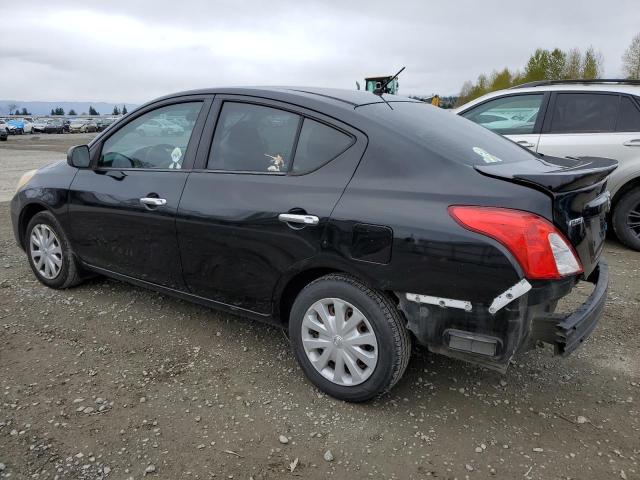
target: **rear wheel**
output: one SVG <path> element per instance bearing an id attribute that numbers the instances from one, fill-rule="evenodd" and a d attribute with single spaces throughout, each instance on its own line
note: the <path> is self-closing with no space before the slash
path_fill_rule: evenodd
<path id="1" fill-rule="evenodd" d="M 25 238 L 26 249 L 30 266 L 38 280 L 46 286 L 57 289 L 68 288 L 81 282 L 82 278 L 76 261 L 66 236 L 56 218 L 48 210 L 36 214 L 30 221 L 27 227 Z"/>
<path id="2" fill-rule="evenodd" d="M 289 329 L 293 352 L 306 375 L 319 389 L 332 396 L 342 400 L 357 402 L 369 400 L 391 389 L 405 372 L 410 356 L 410 338 L 400 313 L 392 301 L 382 293 L 370 288 L 355 278 L 347 275 L 331 274 L 312 282 L 301 291 L 295 301 L 290 314 Z"/>
<path id="3" fill-rule="evenodd" d="M 614 231 L 619 240 L 629 248 L 640 251 L 640 188 L 636 188 L 623 195 L 617 203 L 613 213 L 612 220 Z"/>

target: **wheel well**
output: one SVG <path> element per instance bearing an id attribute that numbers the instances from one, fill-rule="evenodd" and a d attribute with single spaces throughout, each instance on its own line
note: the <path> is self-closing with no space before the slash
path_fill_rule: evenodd
<path id="1" fill-rule="evenodd" d="M 20 242 L 22 246 L 26 248 L 25 239 L 26 229 L 31 219 L 38 213 L 47 209 L 43 206 L 39 204 L 33 203 L 24 207 L 20 215 L 19 224 L 19 230 Z"/>
<path id="2" fill-rule="evenodd" d="M 640 176 L 629 181 L 620 188 L 616 193 L 612 200 L 612 206 L 611 211 L 613 212 L 619 200 L 628 192 L 636 188 L 640 188 Z"/>
<path id="3" fill-rule="evenodd" d="M 304 287 L 313 281 L 325 275 L 333 273 L 343 273 L 338 270 L 329 268 L 314 268 L 299 273 L 290 279 L 282 291 L 279 302 L 277 315 L 281 323 L 287 324 L 289 319 L 289 314 L 296 297 Z"/>

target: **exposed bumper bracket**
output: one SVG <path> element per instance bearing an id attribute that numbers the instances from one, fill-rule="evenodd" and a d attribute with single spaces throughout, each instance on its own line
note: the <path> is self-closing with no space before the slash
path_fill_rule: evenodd
<path id="1" fill-rule="evenodd" d="M 517 283 L 495 298 L 489 308 L 489 313 L 493 315 L 498 312 L 502 308 L 531 290 L 532 286 L 526 279 L 522 279 Z"/>
<path id="2" fill-rule="evenodd" d="M 468 301 L 452 299 L 447 298 L 424 295 L 410 293 L 406 293 L 406 299 L 418 303 L 423 303 L 435 305 L 445 308 L 454 308 L 461 309 L 467 311 L 472 311 L 472 304 Z"/>

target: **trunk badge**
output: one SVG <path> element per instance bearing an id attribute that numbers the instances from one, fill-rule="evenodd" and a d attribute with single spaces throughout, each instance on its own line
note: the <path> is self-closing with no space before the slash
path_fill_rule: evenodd
<path id="1" fill-rule="evenodd" d="M 583 217 L 577 217 L 579 218 L 571 219 L 567 222 L 567 223 L 569 227 L 574 227 L 584 223 L 584 221 Z"/>

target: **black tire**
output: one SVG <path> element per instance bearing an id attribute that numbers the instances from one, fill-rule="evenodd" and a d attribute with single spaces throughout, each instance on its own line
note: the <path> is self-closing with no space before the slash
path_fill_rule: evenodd
<path id="1" fill-rule="evenodd" d="M 294 301 L 289 320 L 289 333 L 293 352 L 307 378 L 317 387 L 329 395 L 338 399 L 353 402 L 363 402 L 383 394 L 388 391 L 397 383 L 404 373 L 408 364 L 411 352 L 411 339 L 403 318 L 396 306 L 384 293 L 374 290 L 352 276 L 341 274 L 330 274 L 313 281 L 302 290 Z M 339 385 L 329 380 L 317 371 L 305 353 L 302 341 L 302 322 L 307 311 L 314 303 L 323 298 L 337 298 L 347 301 L 363 313 L 373 328 L 378 346 L 378 359 L 372 374 L 362 383 L 351 386 Z"/>
<path id="2" fill-rule="evenodd" d="M 617 237 L 623 244 L 632 249 L 640 251 L 640 216 L 637 216 L 634 212 L 640 213 L 640 188 L 636 188 L 627 192 L 620 198 L 615 207 L 612 217 L 612 222 L 614 231 Z M 631 223 L 634 225 L 632 229 Z"/>
<path id="3" fill-rule="evenodd" d="M 42 211 L 33 216 L 28 225 L 25 234 L 25 246 L 29 263 L 34 274 L 39 281 L 50 288 L 59 289 L 65 289 L 79 284 L 83 279 L 80 272 L 79 266 L 66 236 L 63 230 L 54 215 L 47 211 Z M 62 264 L 58 273 L 54 278 L 50 279 L 45 277 L 38 269 L 31 254 L 30 240 L 33 230 L 38 225 L 45 225 L 54 232 L 59 242 L 62 253 Z"/>

